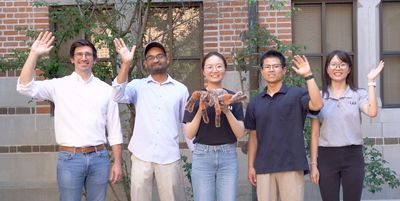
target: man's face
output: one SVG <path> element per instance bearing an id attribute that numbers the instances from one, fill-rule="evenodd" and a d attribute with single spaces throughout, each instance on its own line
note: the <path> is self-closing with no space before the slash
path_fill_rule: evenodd
<path id="1" fill-rule="evenodd" d="M 282 66 L 282 65 L 279 58 L 275 57 L 268 57 L 270 58 L 265 58 L 263 61 L 263 65 L 260 69 L 260 71 L 264 79 L 267 83 L 268 84 L 273 84 L 278 83 L 283 81 L 284 76 L 286 72 L 286 68 Z"/>
<path id="2" fill-rule="evenodd" d="M 167 72 L 168 67 L 169 63 L 169 59 L 168 58 L 161 49 L 157 47 L 153 47 L 147 52 L 146 57 L 144 63 L 144 65 L 151 75 L 152 74 L 163 74 Z"/>
<path id="3" fill-rule="evenodd" d="M 80 46 L 82 47 L 77 47 L 74 52 L 74 56 L 71 58 L 70 59 L 71 63 L 74 65 L 75 69 L 75 71 L 82 72 L 92 71 L 91 70 L 95 61 L 92 49 L 88 46 Z"/>

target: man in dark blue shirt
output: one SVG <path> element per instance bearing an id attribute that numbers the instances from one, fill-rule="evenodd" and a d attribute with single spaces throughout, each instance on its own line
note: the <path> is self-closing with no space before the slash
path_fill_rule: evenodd
<path id="1" fill-rule="evenodd" d="M 303 133 L 304 124 L 307 113 L 317 114 L 322 107 L 323 103 L 318 87 L 313 77 L 309 63 L 305 57 L 295 56 L 293 62 L 296 66 L 291 68 L 299 75 L 306 79 L 307 89 L 296 87 L 288 87 L 283 82 L 284 76 L 287 71 L 285 57 L 279 52 L 271 50 L 263 54 L 260 58 L 260 71 L 267 84 L 266 89 L 251 100 L 247 109 L 244 123 L 246 128 L 250 130 L 250 134 L 248 144 L 248 178 L 251 184 L 257 187 L 257 196 L 259 201 L 276 201 L 279 199 L 282 201 L 304 201 L 304 175 L 309 169 L 305 151 Z"/>

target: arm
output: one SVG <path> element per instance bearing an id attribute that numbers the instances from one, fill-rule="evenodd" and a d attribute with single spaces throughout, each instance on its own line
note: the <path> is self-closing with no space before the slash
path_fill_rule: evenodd
<path id="1" fill-rule="evenodd" d="M 248 179 L 250 183 L 254 186 L 256 186 L 256 172 L 254 166 L 255 159 L 256 155 L 257 147 L 257 141 L 256 130 L 250 130 L 250 132 L 248 142 Z"/>
<path id="2" fill-rule="evenodd" d="M 314 118 L 311 121 L 311 143 L 310 150 L 311 154 L 310 158 L 311 162 L 310 163 L 311 171 L 310 178 L 312 183 L 317 184 L 318 184 L 319 180 L 319 171 L 317 167 L 318 148 L 318 144 L 320 129 L 320 124 L 318 119 Z"/>
<path id="3" fill-rule="evenodd" d="M 118 104 L 112 100 L 111 101 L 111 96 L 108 105 L 106 125 L 108 136 L 108 140 L 112 148 L 112 155 L 113 153 L 114 162 L 111 168 L 110 176 L 109 179 L 112 184 L 114 184 L 122 179 L 123 175 L 122 166 L 122 147 L 123 139 L 122 135 L 121 128 L 119 113 Z"/>
<path id="4" fill-rule="evenodd" d="M 317 85 L 314 78 L 312 78 L 306 80 L 307 87 L 310 99 L 309 104 L 309 109 L 313 111 L 317 111 L 321 109 L 323 105 L 323 101 Z M 310 66 L 306 57 L 305 56 L 301 57 L 297 55 L 295 57 L 294 55 L 293 63 L 294 63 L 296 67 L 292 67 L 292 68 L 296 73 L 305 78 L 311 76 L 312 76 L 312 72 Z"/>
<path id="5" fill-rule="evenodd" d="M 223 112 L 226 116 L 229 124 L 230 125 L 233 132 L 237 139 L 239 139 L 243 137 L 244 135 L 244 125 L 243 121 L 237 120 L 235 116 L 233 114 L 228 108 L 228 105 L 222 105 L 221 103 L 221 108 Z"/>
<path id="6" fill-rule="evenodd" d="M 200 123 L 200 122 L 202 118 L 200 106 L 199 108 L 196 113 L 196 114 L 192 120 L 191 122 L 188 122 L 184 124 L 184 129 L 186 137 L 191 140 L 192 139 L 196 136 Z"/>
<path id="7" fill-rule="evenodd" d="M 114 44 L 116 48 L 116 52 L 120 55 L 121 61 L 121 68 L 116 80 L 118 84 L 120 84 L 126 82 L 128 78 L 129 70 L 131 64 L 133 59 L 136 46 L 133 46 L 131 50 L 128 49 L 124 42 L 121 38 L 115 38 L 114 40 Z"/>
<path id="8" fill-rule="evenodd" d="M 34 42 L 31 47 L 31 50 L 25 63 L 22 69 L 19 80 L 20 84 L 25 85 L 29 83 L 33 80 L 33 76 L 35 75 L 35 69 L 37 62 L 38 59 L 42 56 L 48 54 L 53 47 L 51 44 L 52 44 L 55 39 L 51 32 L 44 32 L 46 33 L 41 32 L 38 37 Z"/>
<path id="9" fill-rule="evenodd" d="M 368 104 L 366 104 L 362 106 L 361 107 L 362 112 L 369 116 L 370 117 L 376 117 L 377 115 L 377 99 L 375 90 L 376 86 L 375 80 L 382 70 L 384 66 L 384 62 L 382 61 L 381 60 L 377 68 L 371 70 L 367 77 L 368 81 Z"/>
<path id="10" fill-rule="evenodd" d="M 122 148 L 121 144 L 116 144 L 112 146 L 112 152 L 114 160 L 114 162 L 112 166 L 109 179 L 112 184 L 114 184 L 122 179 L 124 174 L 122 170 Z"/>

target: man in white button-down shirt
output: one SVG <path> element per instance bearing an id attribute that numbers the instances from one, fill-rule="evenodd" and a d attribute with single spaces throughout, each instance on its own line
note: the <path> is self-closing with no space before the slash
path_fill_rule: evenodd
<path id="1" fill-rule="evenodd" d="M 121 179 L 123 175 L 121 165 L 122 161 L 121 152 L 122 137 L 118 106 L 111 98 L 111 86 L 92 75 L 92 68 L 97 56 L 96 50 L 92 43 L 84 39 L 77 40 L 71 45 L 70 54 L 70 60 L 76 69 L 71 75 L 60 78 L 41 81 L 34 80 L 36 62 L 40 57 L 49 53 L 53 46 L 54 37 L 51 32 L 41 33 L 33 44 L 29 55 L 24 65 L 17 83 L 17 91 L 25 95 L 41 100 L 49 100 L 55 103 L 55 113 L 54 117 L 56 140 L 59 147 L 57 170 L 57 180 L 61 201 L 81 201 L 83 188 L 86 188 L 86 197 L 88 201 L 105 201 L 108 182 L 115 183 Z M 114 158 L 114 163 L 110 172 L 110 163 L 105 145 L 108 141 L 111 145 Z"/>
<path id="2" fill-rule="evenodd" d="M 179 131 L 182 125 L 185 104 L 188 97 L 188 91 L 186 86 L 179 82 L 173 79 L 168 75 L 167 71 L 169 64 L 169 59 L 167 54 L 163 45 L 157 42 L 150 43 L 145 47 L 144 54 L 145 57 L 144 66 L 150 74 L 147 78 L 133 80 L 127 84 L 129 68 L 133 58 L 135 47 L 129 50 L 122 39 L 115 39 L 114 43 L 117 51 L 121 57 L 122 64 L 118 77 L 114 80 L 113 85 L 114 100 L 121 103 L 134 103 L 136 110 L 136 115 L 134 129 L 128 148 L 132 153 L 131 192 L 132 201 L 152 201 L 153 174 L 156 178 L 160 201 L 181 201 L 186 200 L 184 191 L 183 178 L 183 174 L 180 161 L 180 155 L 178 137 Z"/>

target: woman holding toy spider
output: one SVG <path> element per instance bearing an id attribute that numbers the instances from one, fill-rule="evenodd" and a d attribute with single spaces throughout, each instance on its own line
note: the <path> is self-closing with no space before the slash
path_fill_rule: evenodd
<path id="1" fill-rule="evenodd" d="M 247 98 L 240 93 L 235 93 L 229 90 L 222 88 L 222 82 L 227 66 L 227 62 L 223 55 L 217 52 L 210 52 L 204 58 L 202 62 L 202 71 L 207 81 L 207 88 L 193 92 L 192 96 L 189 100 L 184 117 L 185 129 L 186 136 L 190 139 L 194 139 L 195 148 L 193 152 L 192 163 L 192 181 L 194 197 L 194 201 L 235 201 L 237 188 L 238 174 L 238 165 L 236 149 L 236 144 L 237 140 L 244 136 L 244 126 L 243 121 L 244 117 L 242 104 L 240 101 Z"/>

